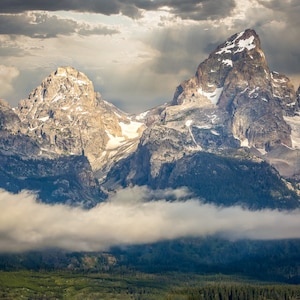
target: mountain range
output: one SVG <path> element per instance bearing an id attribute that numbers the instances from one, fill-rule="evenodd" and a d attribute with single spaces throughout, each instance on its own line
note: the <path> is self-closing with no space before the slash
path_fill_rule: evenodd
<path id="1" fill-rule="evenodd" d="M 27 98 L 20 101 L 17 107 L 13 108 L 4 100 L 0 100 L 0 188 L 16 193 L 24 189 L 36 192 L 39 200 L 46 203 L 61 203 L 89 208 L 106 199 L 108 195 L 128 186 L 146 186 L 155 190 L 185 187 L 203 201 L 228 206 L 238 204 L 254 209 L 264 208 L 293 209 L 299 207 L 300 170 L 300 86 L 297 91 L 287 76 L 270 70 L 258 36 L 254 30 L 248 29 L 232 36 L 212 52 L 198 67 L 194 76 L 178 85 L 171 101 L 137 115 L 131 115 L 122 111 L 102 98 L 101 94 L 95 91 L 92 82 L 82 73 L 72 67 L 60 67 L 43 80 L 40 86 L 34 89 Z"/>

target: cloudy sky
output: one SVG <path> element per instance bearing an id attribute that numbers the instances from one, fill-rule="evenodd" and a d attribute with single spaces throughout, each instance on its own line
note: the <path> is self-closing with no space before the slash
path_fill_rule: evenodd
<path id="1" fill-rule="evenodd" d="M 83 1 L 65 0 L 58 1 L 22 0 L 1 0 L 0 15 L 0 97 L 7 100 L 14 107 L 21 98 L 27 98 L 28 94 L 47 76 L 59 66 L 70 65 L 85 73 L 93 82 L 96 90 L 102 94 L 103 98 L 130 113 L 140 112 L 154 106 L 171 100 L 176 87 L 180 82 L 193 76 L 197 67 L 215 47 L 233 34 L 248 28 L 254 29 L 260 36 L 270 69 L 289 75 L 297 89 L 300 82 L 300 0 L 186 0 L 87 0 Z"/>

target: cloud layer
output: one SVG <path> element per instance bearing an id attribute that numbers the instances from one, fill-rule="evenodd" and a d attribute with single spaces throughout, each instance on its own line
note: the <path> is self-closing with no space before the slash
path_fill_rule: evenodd
<path id="1" fill-rule="evenodd" d="M 152 1 L 136 0 L 126 0 L 128 1 L 112 0 L 109 1 L 105 0 L 96 1 L 92 0 L 85 0 L 84 2 L 67 0 L 56 2 L 30 0 L 25 2 L 20 0 L 3 0 L 1 5 L 0 12 L 10 13 L 13 12 L 17 13 L 32 10 L 57 11 L 59 10 L 96 13 L 100 13 L 105 15 L 122 14 L 132 18 L 137 18 L 141 17 L 143 11 L 155 11 L 161 9 L 165 9 L 170 10 L 173 14 L 185 19 L 190 19 L 199 20 L 206 19 L 208 15 L 213 19 L 228 15 L 235 5 L 234 0 L 225 0 L 221 2 L 218 0 L 212 0 L 208 1 L 202 0 L 189 0 L 185 1 L 171 0 L 156 0 Z"/>
<path id="2" fill-rule="evenodd" d="M 77 33 L 79 35 L 85 36 L 92 35 L 98 35 L 115 34 L 119 32 L 115 29 L 111 28 L 102 25 L 92 26 L 86 23 L 82 22 L 81 23 L 71 19 L 62 19 L 54 15 L 50 15 L 44 12 L 34 12 L 32 13 L 26 12 L 19 14 L 5 14 L 0 17 L 0 35 L 16 35 L 27 36 L 31 38 L 36 38 L 40 39 L 53 38 L 59 35 L 69 35 Z"/>
<path id="3" fill-rule="evenodd" d="M 17 195 L 13 195 L 3 191 L 0 194 L 0 252 L 15 252 L 36 249 L 42 249 L 55 247 L 73 251 L 95 251 L 108 249 L 112 246 L 149 243 L 183 237 L 200 237 L 217 234 L 229 239 L 247 238 L 252 239 L 275 239 L 300 238 L 300 211 L 284 212 L 267 210 L 255 211 L 250 211 L 237 207 L 222 208 L 202 203 L 196 199 L 191 199 L 186 190 L 164 191 L 152 192 L 144 188 L 123 189 L 107 201 L 90 210 L 86 210 L 60 205 L 51 206 L 36 202 L 33 195 L 24 192 Z M 174 201 L 174 199 L 181 199 L 181 201 Z"/>

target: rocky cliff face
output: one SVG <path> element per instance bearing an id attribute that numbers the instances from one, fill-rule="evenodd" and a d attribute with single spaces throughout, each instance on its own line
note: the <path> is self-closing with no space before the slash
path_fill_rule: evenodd
<path id="1" fill-rule="evenodd" d="M 8 131 L 13 133 L 17 133 L 19 131 L 20 127 L 20 121 L 18 117 L 14 112 L 10 106 L 5 100 L 1 99 L 0 100 L 0 131 Z"/>
<path id="2" fill-rule="evenodd" d="M 267 65 L 266 59 L 261 47 L 259 38 L 253 30 L 247 30 L 233 36 L 211 53 L 209 57 L 200 64 L 194 77 L 183 83 L 177 88 L 172 105 L 187 105 L 202 106 L 213 105 L 219 110 L 226 111 L 229 116 L 227 125 L 234 136 L 243 146 L 254 147 L 264 151 L 269 151 L 275 146 L 282 144 L 291 146 L 291 131 L 288 125 L 284 120 L 284 116 L 294 116 L 298 108 L 298 104 L 294 87 L 286 76 L 270 71 Z"/>
<path id="3" fill-rule="evenodd" d="M 118 146 L 123 146 L 122 155 L 133 150 L 143 129 L 143 123 L 132 121 L 129 116 L 101 98 L 100 94 L 95 92 L 92 82 L 82 73 L 71 67 L 60 67 L 43 81 L 40 86 L 33 90 L 27 99 L 21 101 L 15 111 L 22 123 L 22 133 L 31 137 L 40 145 L 43 156 L 50 157 L 64 155 L 80 155 L 84 154 L 88 158 L 91 165 L 94 170 L 101 170 L 105 161 L 119 155 Z"/>
<path id="4" fill-rule="evenodd" d="M 37 140 L 26 134 L 23 125 L 15 112 L 6 102 L 1 100 L 0 103 L 0 188 L 16 193 L 24 189 L 35 191 L 39 200 L 48 203 L 64 203 L 72 205 L 79 205 L 87 208 L 91 207 L 104 200 L 106 196 L 100 189 L 99 183 L 96 179 L 89 163 L 85 156 L 71 155 L 73 156 L 53 156 L 47 159 L 43 154 L 43 150 Z"/>
<path id="5" fill-rule="evenodd" d="M 84 156 L 71 156 L 52 159 L 35 159 L 29 158 L 25 159 L 17 155 L 4 155 L 0 154 L 0 188 L 1 188 L 13 193 L 17 193 L 24 189 L 33 191 L 39 200 L 45 203 L 52 204 L 56 203 L 65 204 L 87 208 L 91 208 L 100 202 L 106 199 L 106 195 L 101 191 L 98 183 L 95 179 L 92 170 L 88 161 Z"/>

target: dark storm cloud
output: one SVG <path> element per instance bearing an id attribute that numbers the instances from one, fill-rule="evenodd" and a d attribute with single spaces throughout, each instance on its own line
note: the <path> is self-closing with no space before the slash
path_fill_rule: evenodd
<path id="1" fill-rule="evenodd" d="M 151 45 L 159 54 L 150 63 L 149 67 L 159 74 L 177 74 L 178 78 L 177 80 L 183 80 L 188 78 L 179 78 L 179 74 L 192 76 L 196 70 L 197 66 L 208 57 L 209 53 L 215 49 L 218 45 L 227 39 L 230 35 L 226 29 L 214 28 L 210 28 L 210 30 L 206 30 L 207 24 L 194 24 L 196 25 L 160 28 L 155 30 L 145 43 Z"/>
<path id="2" fill-rule="evenodd" d="M 99 35 L 112 34 L 117 33 L 117 31 L 104 26 L 91 27 L 90 25 L 83 23 L 79 23 L 73 20 L 69 19 L 62 19 L 55 16 L 51 16 L 46 13 L 35 12 L 35 13 L 7 14 L 0 15 L 0 34 L 11 35 L 21 35 L 28 36 L 32 38 L 48 38 L 55 37 L 58 35 L 69 35 L 75 33 L 82 35 L 90 35 L 95 34 Z"/>
<path id="3" fill-rule="evenodd" d="M 25 14 L 11 15 L 0 15 L 0 34 L 17 35 L 23 35 L 28 36 L 33 38 L 48 37 L 54 37 L 58 34 L 68 35 L 74 32 L 74 28 L 76 28 L 76 22 L 71 20 L 60 20 L 55 16 L 49 16 L 43 13 L 28 14 L 24 13 Z"/>
<path id="4" fill-rule="evenodd" d="M 276 19 L 279 20 L 284 21 L 288 24 L 295 26 L 300 26 L 300 20 L 299 16 L 300 12 L 300 4 L 298 0 L 292 0 L 284 1 L 276 0 L 268 1 L 262 0 L 258 0 L 258 4 L 259 3 L 265 7 L 273 11 L 276 16 Z"/>
<path id="5" fill-rule="evenodd" d="M 28 1 L 18 0 L 2 0 L 0 12 L 11 13 L 21 12 L 31 10 L 35 10 L 56 11 L 61 10 L 83 12 L 91 12 L 109 15 L 121 13 L 132 18 L 137 18 L 141 16 L 141 10 L 147 10 L 151 11 L 158 10 L 164 7 L 168 7 L 174 14 L 184 19 L 204 20 L 205 19 L 216 19 L 222 17 L 228 16 L 235 5 L 234 0 L 218 1 L 220 0 L 189 0 L 185 1 L 179 0 L 156 0 L 152 1 L 136 0 L 127 0 L 123 1 L 117 0 L 106 1 L 108 0 L 97 1 L 93 0 L 77 1 L 70 0 L 56 1 L 48 1 L 32 0 Z"/>
<path id="6" fill-rule="evenodd" d="M 297 29 L 275 28 L 263 28 L 263 26 L 260 30 L 260 35 L 262 42 L 262 47 L 267 55 L 267 59 L 269 66 L 272 70 L 291 75 L 299 73 L 300 57 L 300 48 L 299 41 L 300 37 Z M 285 34 L 288 29 L 290 34 Z"/>
<path id="7" fill-rule="evenodd" d="M 235 5 L 235 0 L 218 1 L 220 0 L 205 0 L 201 1 L 197 0 L 190 0 L 188 1 L 172 1 L 173 14 L 177 15 L 183 19 L 203 20 L 210 19 L 216 19 L 228 16 L 231 12 Z"/>

